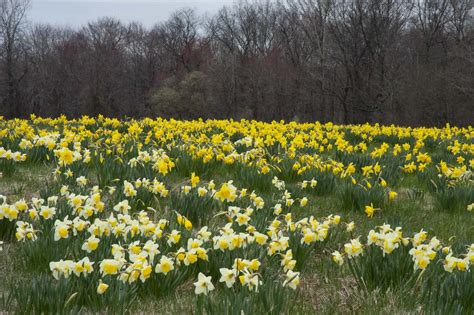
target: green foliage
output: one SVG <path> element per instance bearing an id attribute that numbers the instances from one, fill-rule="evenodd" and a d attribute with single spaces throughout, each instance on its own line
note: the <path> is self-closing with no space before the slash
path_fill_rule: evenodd
<path id="1" fill-rule="evenodd" d="M 296 161 L 288 158 L 285 158 L 279 165 L 279 170 L 278 177 L 286 182 L 290 183 L 296 181 L 298 175 L 296 170 L 293 169 L 294 164 L 295 162 Z"/>
<path id="2" fill-rule="evenodd" d="M 268 279 L 259 286 L 258 292 L 254 292 L 242 287 L 228 289 L 224 288 L 218 293 L 211 294 L 208 296 L 199 295 L 197 299 L 196 308 L 198 314 L 223 314 L 230 315 L 253 314 L 288 314 L 295 306 L 293 302 L 297 294 L 288 288 L 282 287 L 281 282 L 275 281 Z"/>
<path id="3" fill-rule="evenodd" d="M 474 185 L 464 184 L 460 184 L 452 187 L 448 187 L 440 186 L 432 196 L 434 200 L 434 208 L 439 211 L 453 212 L 460 211 L 466 211 L 468 205 L 474 202 Z"/>
<path id="4" fill-rule="evenodd" d="M 105 187 L 113 184 L 113 180 L 120 178 L 126 178 L 128 167 L 124 163 L 123 159 L 113 154 L 107 155 L 97 154 L 97 156 L 92 157 L 92 162 L 94 171 L 97 177 L 97 181 L 100 187 Z M 84 171 L 79 173 L 80 175 L 85 173 Z"/>
<path id="5" fill-rule="evenodd" d="M 351 272 L 355 279 L 359 289 L 365 291 L 381 290 L 383 293 L 390 289 L 394 290 L 403 289 L 410 289 L 414 284 L 418 275 L 413 269 L 413 261 L 409 254 L 410 246 L 402 246 L 395 250 L 390 254 L 384 254 L 382 250 L 375 246 L 369 246 L 364 249 L 364 254 L 348 260 L 348 265 Z"/>
<path id="6" fill-rule="evenodd" d="M 153 112 L 159 116 L 184 118 L 187 119 L 201 117 L 202 113 L 209 109 L 213 102 L 210 94 L 206 85 L 207 77 L 205 73 L 198 71 L 194 71 L 185 75 L 181 80 L 177 77 L 173 77 L 169 79 L 151 96 L 150 101 Z"/>
<path id="7" fill-rule="evenodd" d="M 339 207 L 346 211 L 350 211 L 363 212 L 365 207 L 366 206 L 372 203 L 375 207 L 383 209 L 387 198 L 385 190 L 380 185 L 376 185 L 369 189 L 359 184 L 355 185 L 351 183 L 342 183 L 338 188 L 336 193 L 338 197 L 338 203 Z"/>
<path id="8" fill-rule="evenodd" d="M 13 239 L 15 234 L 16 225 L 14 221 L 10 221 L 5 219 L 1 220 L 0 221 L 0 240 L 8 241 Z"/>
<path id="9" fill-rule="evenodd" d="M 178 149 L 172 151 L 171 156 L 176 159 L 175 161 L 177 174 L 183 177 L 188 177 L 193 171 L 197 174 L 205 174 L 210 169 L 214 166 L 203 162 L 202 158 L 195 158 L 188 153 Z"/>
<path id="10" fill-rule="evenodd" d="M 59 281 L 53 281 L 50 275 L 41 274 L 35 275 L 30 279 L 21 281 L 15 281 L 10 284 L 8 295 L 5 299 L 5 303 L 8 309 L 14 310 L 18 314 L 30 314 L 34 313 L 38 314 L 43 313 L 66 314 L 72 312 L 74 308 L 71 302 L 77 296 L 69 285 L 67 280 L 63 279 Z M 80 311 L 76 307 L 75 312 Z"/>
<path id="11" fill-rule="evenodd" d="M 0 172 L 5 178 L 11 177 L 15 174 L 17 165 L 18 163 L 13 160 L 9 159 L 0 158 Z"/>
<path id="12" fill-rule="evenodd" d="M 167 275 L 152 273 L 151 277 L 144 283 L 139 284 L 138 294 L 143 298 L 151 297 L 154 298 L 158 298 L 167 296 L 173 293 L 179 286 L 183 284 L 196 274 L 196 268 L 190 267 L 185 267 L 179 270 L 174 270 L 168 273 Z"/>
<path id="13" fill-rule="evenodd" d="M 178 91 L 174 87 L 163 86 L 154 94 L 152 96 L 150 100 L 154 112 L 158 114 L 165 115 L 169 115 L 173 114 L 176 109 L 180 108 L 181 104 L 181 97 Z"/>
<path id="14" fill-rule="evenodd" d="M 70 277 L 72 278 L 55 280 L 49 275 L 43 274 L 34 275 L 28 280 L 15 281 L 9 284 L 9 292 L 4 298 L 4 302 L 7 310 L 14 310 L 18 314 L 38 314 L 42 313 L 49 314 L 66 314 L 82 312 L 103 312 L 113 314 L 123 314 L 128 312 L 137 297 L 137 287 L 133 285 L 124 284 L 116 280 L 110 281 L 108 290 L 103 295 L 99 295 L 96 291 L 98 280 L 98 276 L 91 275 L 90 278 L 85 279 Z"/>
<path id="15" fill-rule="evenodd" d="M 336 176 L 332 172 L 328 171 L 320 171 L 316 170 L 305 174 L 304 178 L 309 181 L 313 179 L 317 180 L 317 184 L 315 188 L 311 188 L 309 184 L 305 191 L 312 192 L 318 196 L 326 196 L 331 194 L 335 191 L 338 181 Z"/>
<path id="16" fill-rule="evenodd" d="M 444 271 L 442 266 L 438 263 L 429 273 L 422 287 L 422 300 L 427 311 L 432 314 L 470 314 L 474 313 L 474 272 L 471 270 L 464 272 L 455 271 L 451 273 Z"/>
<path id="17" fill-rule="evenodd" d="M 193 224 L 197 224 L 199 226 L 206 225 L 215 213 L 218 206 L 217 202 L 209 193 L 202 197 L 198 195 L 196 188 L 193 188 L 190 192 L 186 194 L 183 191 L 171 192 L 170 198 L 170 205 L 172 209 L 183 215 L 193 222 Z"/>
<path id="18" fill-rule="evenodd" d="M 273 171 L 266 174 L 261 173 L 255 168 L 244 165 L 240 164 L 235 165 L 235 176 L 236 182 L 240 184 L 243 187 L 248 187 L 259 192 L 268 192 L 272 189 L 272 185 Z"/>

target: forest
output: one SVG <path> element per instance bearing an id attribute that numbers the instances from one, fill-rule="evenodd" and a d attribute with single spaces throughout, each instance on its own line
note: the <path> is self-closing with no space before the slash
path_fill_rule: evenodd
<path id="1" fill-rule="evenodd" d="M 448 123 L 462 126 L 472 124 L 474 113 L 474 13 L 472 0 L 318 0 L 238 1 L 212 15 L 201 16 L 193 9 L 183 8 L 149 29 L 138 22 L 126 24 L 112 17 L 104 17 L 78 28 L 72 28 L 32 23 L 28 20 L 29 0 L 1 0 L 0 8 L 0 114 L 7 118 L 37 116 L 56 117 L 62 115 L 72 118 L 84 115 L 115 117 L 160 117 L 182 119 L 212 118 L 332 122 L 341 124 L 374 123 L 410 125 L 441 126 Z"/>

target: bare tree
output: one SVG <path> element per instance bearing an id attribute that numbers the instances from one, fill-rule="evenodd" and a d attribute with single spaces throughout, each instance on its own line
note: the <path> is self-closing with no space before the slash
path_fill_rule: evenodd
<path id="1" fill-rule="evenodd" d="M 6 90 L 5 96 L 1 101 L 4 107 L 8 108 L 7 112 L 9 116 L 16 116 L 20 114 L 19 110 L 20 100 L 20 84 L 27 72 L 27 68 L 22 67 L 20 60 L 25 57 L 24 50 L 21 39 L 23 35 L 26 14 L 29 4 L 29 0 L 0 0 L 0 56 L 5 77 L 3 79 Z"/>
<path id="2" fill-rule="evenodd" d="M 422 34 L 425 51 L 424 57 L 425 61 L 429 61 L 431 58 L 430 53 L 432 53 L 432 49 L 437 45 L 446 46 L 447 36 L 447 28 L 452 19 L 452 15 L 450 3 L 450 0 L 418 0 L 416 4 L 416 15 L 414 19 L 414 25 Z"/>
<path id="3" fill-rule="evenodd" d="M 194 10 L 190 9 L 183 9 L 174 13 L 169 20 L 155 28 L 155 32 L 159 34 L 162 43 L 167 53 L 174 58 L 174 71 L 178 70 L 182 67 L 188 72 L 195 70 L 192 64 L 188 58 L 194 46 L 198 40 L 198 31 L 199 21 Z"/>
<path id="4" fill-rule="evenodd" d="M 73 30 L 55 28 L 49 25 L 40 25 L 34 26 L 28 34 L 29 60 L 29 64 L 28 87 L 26 91 L 29 103 L 28 110 L 38 115 L 56 116 L 59 113 L 70 112 L 66 106 L 74 106 L 75 102 L 70 92 L 65 91 L 75 84 L 68 79 L 71 75 L 77 74 L 77 71 L 65 72 L 63 67 L 67 64 L 61 54 L 61 46 L 68 41 L 73 34 Z"/>
<path id="5" fill-rule="evenodd" d="M 348 124 L 350 116 L 357 121 L 369 121 L 373 119 L 380 120 L 387 112 L 393 109 L 390 104 L 394 97 L 390 77 L 395 74 L 389 72 L 390 69 L 395 69 L 399 67 L 389 63 L 402 60 L 389 56 L 400 47 L 395 44 L 400 40 L 411 13 L 411 1 L 374 0 L 366 1 L 359 0 L 349 1 L 342 1 L 337 2 L 331 15 L 330 27 L 332 38 L 337 48 L 333 55 L 336 62 L 341 64 L 344 71 L 338 75 L 338 97 L 343 106 L 343 121 Z"/>
<path id="6" fill-rule="evenodd" d="M 292 38 L 295 43 L 304 43 L 302 54 L 305 60 L 304 66 L 308 75 L 308 83 L 304 88 L 311 91 L 309 99 L 305 102 L 304 111 L 310 115 L 315 115 L 315 106 L 319 109 L 318 114 L 325 119 L 334 119 L 334 108 L 328 109 L 328 93 L 329 95 L 327 74 L 330 68 L 328 61 L 329 45 L 328 29 L 330 13 L 333 5 L 333 1 L 325 0 L 288 0 L 286 4 L 286 16 L 290 17 L 293 22 L 289 22 L 288 27 L 295 27 Z M 286 43 L 291 38 L 286 34 Z"/>
<path id="7" fill-rule="evenodd" d="M 452 13 L 450 24 L 454 32 L 456 40 L 460 42 L 464 41 L 466 37 L 466 30 L 469 26 L 469 23 L 472 23 L 472 18 L 474 14 L 472 13 L 474 8 L 474 2 L 471 0 L 450 0 L 451 11 Z"/>
<path id="8" fill-rule="evenodd" d="M 192 9 L 182 9 L 171 15 L 169 19 L 149 29 L 138 23 L 124 24 L 114 18 L 100 18 L 77 30 L 47 25 L 28 25 L 25 21 L 28 4 L 26 0 L 0 0 L 0 115 L 25 116 L 31 113 L 47 116 L 67 115 L 73 117 L 84 115 L 131 116 L 156 115 L 185 118 L 226 118 L 230 117 L 269 120 L 279 119 L 312 121 L 317 120 L 350 123 L 375 122 L 413 124 L 472 124 L 474 87 L 474 12 L 472 0 L 242 0 L 222 9 L 209 18 L 200 17 Z"/>
<path id="9" fill-rule="evenodd" d="M 101 113 L 114 116 L 121 115 L 126 115 L 130 113 L 130 108 L 125 100 L 130 96 L 122 78 L 126 75 L 125 41 L 127 34 L 127 29 L 120 21 L 110 18 L 103 18 L 93 23 L 89 23 L 82 31 L 83 35 L 88 39 L 90 49 L 88 75 L 87 85 L 91 112 L 95 114 Z"/>

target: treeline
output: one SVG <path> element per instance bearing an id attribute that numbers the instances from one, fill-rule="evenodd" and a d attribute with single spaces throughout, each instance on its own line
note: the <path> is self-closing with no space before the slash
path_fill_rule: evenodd
<path id="1" fill-rule="evenodd" d="M 169 19 L 149 29 L 138 23 L 125 24 L 112 18 L 102 18 L 79 29 L 60 28 L 47 25 L 32 25 L 27 22 L 28 4 L 27 0 L 0 0 L 0 114 L 9 117 L 24 117 L 32 113 L 43 116 L 56 116 L 62 114 L 72 117 L 83 115 L 132 116 L 160 116 L 184 119 L 202 118 L 243 118 L 265 120 L 333 121 L 340 123 L 376 122 L 415 125 L 472 124 L 474 120 L 474 13 L 472 0 L 303 0 L 236 2 L 232 7 L 224 7 L 211 17 L 200 17 L 192 9 L 183 9 L 171 15 Z"/>

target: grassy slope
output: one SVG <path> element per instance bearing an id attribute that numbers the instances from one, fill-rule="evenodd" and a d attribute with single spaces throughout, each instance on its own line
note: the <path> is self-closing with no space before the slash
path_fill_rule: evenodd
<path id="1" fill-rule="evenodd" d="M 399 196 L 396 202 L 389 208 L 376 213 L 374 219 L 367 219 L 364 213 L 348 212 L 339 210 L 337 197 L 333 194 L 323 197 L 309 195 L 309 207 L 305 208 L 304 216 L 313 215 L 319 217 L 329 214 L 340 214 L 344 221 L 354 221 L 357 227 L 353 237 L 368 235 L 368 231 L 375 226 L 386 222 L 403 226 L 406 236 L 423 228 L 428 231 L 431 236 L 435 235 L 444 242 L 454 236 L 454 240 L 467 245 L 474 242 L 474 214 L 466 211 L 457 213 L 447 213 L 433 210 L 429 194 L 413 199 L 406 192 L 419 186 L 417 181 L 407 181 L 402 183 L 398 189 Z M 344 272 L 330 261 L 329 254 L 316 252 L 304 274 L 299 292 L 299 300 L 295 305 L 294 312 L 299 314 L 316 313 L 330 314 L 335 313 L 414 313 L 419 309 L 414 301 L 404 294 L 397 292 L 389 292 L 384 295 L 374 292 L 366 296 L 357 291 L 354 281 L 348 272 Z M 0 194 L 7 195 L 12 199 L 19 198 L 29 199 L 37 194 L 50 175 L 52 170 L 48 167 L 30 167 L 21 167 L 14 177 L 0 179 Z M 192 284 L 188 283 L 170 296 L 157 300 L 138 301 L 137 308 L 140 312 L 175 314 L 191 313 L 194 297 Z M 14 266 L 15 254 L 15 245 L 7 242 L 4 246 L 5 250 L 0 256 L 0 311 L 2 307 L 1 292 L 5 291 L 5 284 L 19 277 L 29 277 L 18 273 Z M 173 180 L 180 186 L 186 179 L 176 176 Z M 221 172 L 218 181 L 228 179 Z M 295 213 L 296 217 L 304 213 Z M 217 178 L 213 174 L 209 178 Z"/>
<path id="2" fill-rule="evenodd" d="M 0 177 L 0 195 L 3 195 L 13 199 L 19 199 L 23 198 L 28 201 L 32 197 L 37 196 L 38 192 L 50 176 L 51 170 L 50 166 L 30 166 L 26 167 L 20 167 L 12 177 Z M 15 244 L 8 241 L 4 241 L 3 252 L 0 252 L 0 298 L 2 297 L 8 282 L 13 280 L 17 277 L 22 276 L 17 273 L 18 271 L 14 264 Z M 0 311 L 2 308 L 2 304 L 3 300 L 0 300 Z"/>

